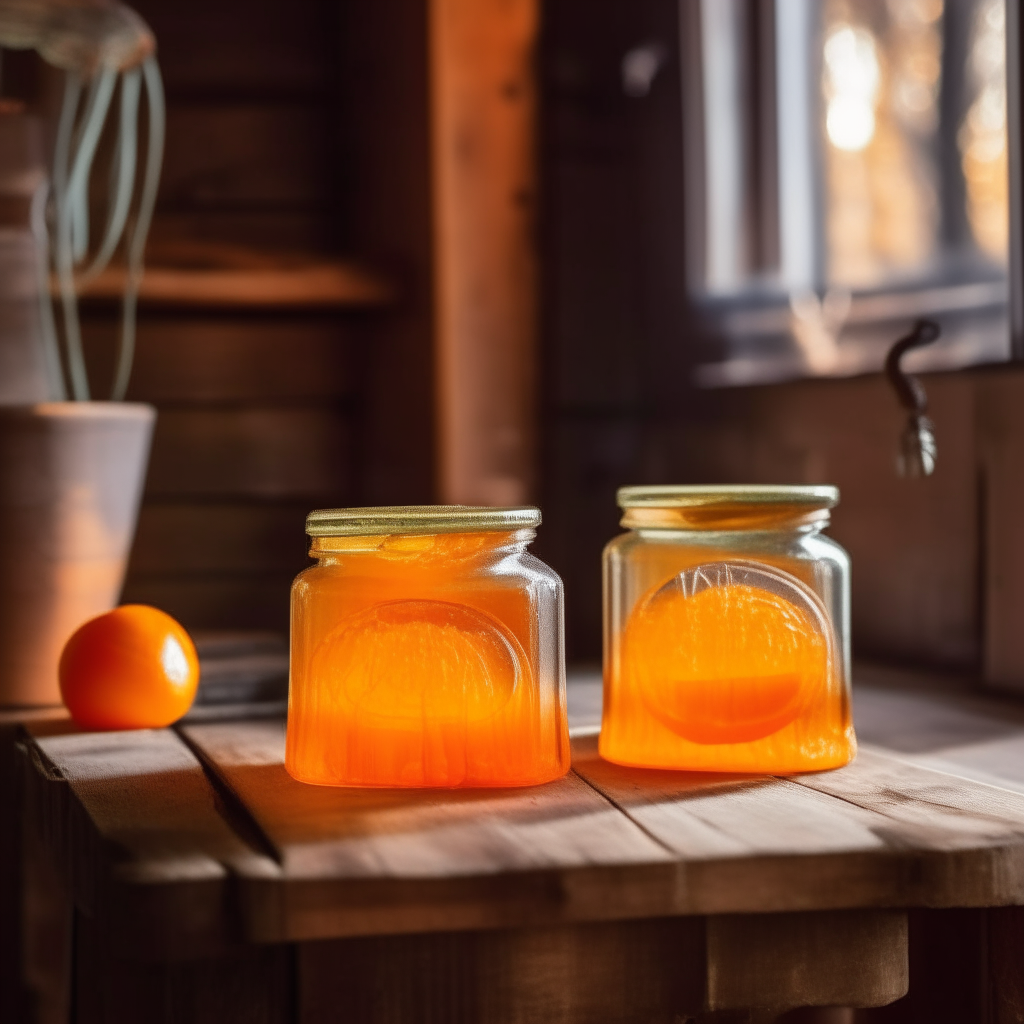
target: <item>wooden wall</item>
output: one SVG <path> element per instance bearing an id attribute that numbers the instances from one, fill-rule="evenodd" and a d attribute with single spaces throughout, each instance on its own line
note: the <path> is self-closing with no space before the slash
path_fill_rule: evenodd
<path id="1" fill-rule="evenodd" d="M 638 0 L 628 5 L 580 0 L 548 0 L 542 63 L 545 107 L 542 160 L 546 205 L 543 238 L 545 325 L 544 524 L 538 546 L 566 581 L 569 658 L 600 659 L 601 548 L 619 529 L 614 490 L 622 484 L 728 482 L 835 483 L 843 493 L 830 530 L 853 557 L 853 638 L 857 653 L 977 672 L 999 686 L 1023 685 L 1024 545 L 1018 538 L 1023 446 L 1024 371 L 1010 368 L 926 377 L 939 443 L 938 471 L 928 480 L 900 480 L 893 465 L 902 421 L 895 399 L 879 376 L 705 392 L 692 388 L 689 364 L 697 329 L 686 313 L 680 79 L 676 50 L 678 6 L 674 0 Z M 622 59 L 635 46 L 661 47 L 668 56 L 645 97 L 627 97 L 622 86 Z"/>
<path id="2" fill-rule="evenodd" d="M 311 508 L 364 503 L 429 501 L 433 490 L 427 167 L 423 5 L 399 0 L 341 5 L 325 0 L 216 0 L 143 0 L 135 5 L 155 31 L 168 99 L 166 159 L 147 259 L 151 267 L 287 266 L 353 257 L 393 284 L 397 300 L 384 310 L 329 297 L 313 305 L 287 300 L 274 307 L 176 299 L 172 306 L 144 303 L 139 316 L 138 354 L 128 398 L 155 403 L 159 412 L 148 480 L 123 600 L 158 604 L 192 628 L 286 628 L 289 580 L 307 564 L 303 519 Z M 117 309 L 86 301 L 86 330 L 97 394 L 107 386 Z"/>

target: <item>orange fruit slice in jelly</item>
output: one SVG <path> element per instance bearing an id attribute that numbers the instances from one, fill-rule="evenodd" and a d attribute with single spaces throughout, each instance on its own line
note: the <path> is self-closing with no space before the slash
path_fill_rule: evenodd
<path id="1" fill-rule="evenodd" d="M 677 575 L 638 605 L 624 631 L 624 663 L 652 713 L 681 737 L 700 744 L 738 743 L 760 739 L 773 734 L 794 720 L 815 690 L 827 682 L 831 653 L 831 628 L 819 597 L 797 578 L 773 568 L 747 562 L 719 562 L 698 566 Z"/>
<path id="2" fill-rule="evenodd" d="M 330 632 L 319 646 L 311 662 L 315 688 L 330 699 L 349 705 L 353 717 L 363 717 L 379 726 L 388 722 L 401 729 L 414 728 L 420 723 L 453 724 L 480 721 L 496 714 L 507 704 L 529 667 L 520 643 L 497 619 L 464 605 L 428 600 L 409 600 L 377 604 L 354 615 Z"/>

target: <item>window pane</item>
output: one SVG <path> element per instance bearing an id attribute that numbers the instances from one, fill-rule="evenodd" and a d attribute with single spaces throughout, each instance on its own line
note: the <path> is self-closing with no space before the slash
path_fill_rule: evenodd
<path id="1" fill-rule="evenodd" d="M 825 113 L 828 268 L 829 283 L 853 288 L 869 286 L 891 276 L 923 271 L 935 257 L 938 223 L 939 150 L 936 144 L 941 83 L 943 0 L 892 0 L 888 3 L 832 1 L 827 5 L 824 26 L 822 87 Z"/>
<path id="2" fill-rule="evenodd" d="M 1006 113 L 1006 70 L 1005 9 L 1003 0 L 984 0 L 974 13 L 968 62 L 967 79 L 970 103 L 959 130 L 958 139 L 966 188 L 966 209 L 974 240 L 979 249 L 995 261 L 1005 264 L 1007 260 L 1009 224 L 1007 118 Z"/>

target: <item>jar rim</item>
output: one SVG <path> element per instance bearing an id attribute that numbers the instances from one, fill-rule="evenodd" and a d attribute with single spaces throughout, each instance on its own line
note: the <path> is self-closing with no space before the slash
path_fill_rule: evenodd
<path id="1" fill-rule="evenodd" d="M 500 507 L 456 505 L 413 505 L 345 508 L 314 510 L 306 516 L 305 533 L 312 537 L 370 536 L 378 535 L 459 533 L 514 530 L 535 528 L 541 524 L 541 510 L 533 506 Z"/>
<path id="2" fill-rule="evenodd" d="M 797 506 L 806 511 L 834 508 L 839 502 L 839 489 L 831 485 L 803 485 L 717 484 L 713 485 L 645 485 L 620 487 L 617 492 L 617 503 L 621 509 L 648 508 L 692 508 L 699 507 L 777 505 Z"/>

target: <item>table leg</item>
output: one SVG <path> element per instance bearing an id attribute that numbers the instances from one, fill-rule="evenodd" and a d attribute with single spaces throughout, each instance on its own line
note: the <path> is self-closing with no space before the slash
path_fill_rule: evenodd
<path id="1" fill-rule="evenodd" d="M 990 1024 L 1024 1024 L 1024 907 L 991 908 L 987 913 L 989 1004 Z"/>

